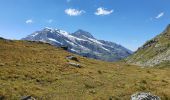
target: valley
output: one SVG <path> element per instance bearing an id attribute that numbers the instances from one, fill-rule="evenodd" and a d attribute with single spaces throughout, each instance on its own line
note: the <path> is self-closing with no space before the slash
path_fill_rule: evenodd
<path id="1" fill-rule="evenodd" d="M 170 69 L 167 67 L 145 67 L 145 68 L 134 65 L 127 64 L 125 61 L 114 62 L 110 62 L 100 61 L 83 57 L 70 53 L 66 51 L 61 48 L 55 47 L 47 43 L 30 41 L 12 40 L 0 39 L 0 97 L 6 100 L 19 100 L 23 96 L 31 96 L 39 100 L 129 100 L 131 95 L 137 92 L 150 92 L 158 96 L 163 100 L 170 100 Z M 79 60 L 77 61 L 65 58 L 70 55 L 74 56 Z M 70 62 L 73 63 L 79 64 L 83 67 L 78 68 L 69 64 Z"/>

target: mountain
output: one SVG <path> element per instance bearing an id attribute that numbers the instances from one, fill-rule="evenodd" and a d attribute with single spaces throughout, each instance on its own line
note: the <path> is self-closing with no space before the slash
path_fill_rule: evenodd
<path id="1" fill-rule="evenodd" d="M 49 43 L 56 46 L 66 46 L 68 47 L 68 51 L 87 57 L 91 58 L 98 59 L 106 61 L 116 61 L 124 58 L 132 54 L 132 52 L 122 46 L 115 43 L 102 40 L 99 40 L 93 37 L 90 33 L 83 30 L 79 30 L 71 34 L 67 32 L 62 30 L 49 28 L 46 28 L 40 31 L 37 31 L 32 34 L 27 36 L 28 37 L 21 39 L 24 40 L 37 41 L 41 41 Z"/>
<path id="2" fill-rule="evenodd" d="M 130 63 L 142 66 L 170 66 L 170 25 L 168 25 L 166 29 L 159 35 L 152 39 L 148 41 L 141 47 L 131 56 L 127 58 L 127 62 Z"/>

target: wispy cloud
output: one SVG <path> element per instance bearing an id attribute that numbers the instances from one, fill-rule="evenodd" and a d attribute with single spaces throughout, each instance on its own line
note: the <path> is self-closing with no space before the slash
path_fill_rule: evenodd
<path id="1" fill-rule="evenodd" d="M 165 13 L 163 12 L 160 13 L 154 18 L 158 19 L 164 16 Z"/>
<path id="2" fill-rule="evenodd" d="M 31 19 L 29 19 L 24 22 L 27 24 L 32 24 L 33 22 L 33 20 Z"/>
<path id="3" fill-rule="evenodd" d="M 81 10 L 69 8 L 65 10 L 65 13 L 70 16 L 78 16 L 86 12 L 83 10 Z"/>
<path id="4" fill-rule="evenodd" d="M 95 12 L 95 15 L 108 15 L 114 12 L 113 8 L 112 10 L 107 10 L 104 8 L 100 7 L 96 9 L 98 10 Z"/>

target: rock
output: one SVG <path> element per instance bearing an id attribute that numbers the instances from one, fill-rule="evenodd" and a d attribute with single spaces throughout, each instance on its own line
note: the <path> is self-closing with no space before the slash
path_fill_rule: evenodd
<path id="1" fill-rule="evenodd" d="M 89 90 L 89 93 L 94 94 L 96 94 L 96 91 L 92 89 L 93 90 Z"/>
<path id="2" fill-rule="evenodd" d="M 73 60 L 78 62 L 79 61 L 77 57 L 73 56 L 67 56 L 66 58 L 70 60 Z"/>
<path id="3" fill-rule="evenodd" d="M 80 64 L 69 62 L 69 65 L 73 66 L 77 68 L 81 68 L 82 66 Z"/>
<path id="4" fill-rule="evenodd" d="M 64 50 L 68 50 L 68 47 L 66 46 L 62 46 L 59 48 L 62 48 Z"/>
<path id="5" fill-rule="evenodd" d="M 0 40 L 6 40 L 4 38 L 0 37 Z M 1 100 L 1 99 L 0 98 L 0 100 Z"/>
<path id="6" fill-rule="evenodd" d="M 153 95 L 149 93 L 147 93 L 141 92 L 143 93 L 138 93 L 131 95 L 131 100 L 161 100 L 160 97 Z"/>
<path id="7" fill-rule="evenodd" d="M 113 96 L 111 96 L 110 95 L 109 100 L 113 100 Z"/>
<path id="8" fill-rule="evenodd" d="M 0 63 L 0 66 L 4 66 L 5 64 L 4 63 Z"/>
<path id="9" fill-rule="evenodd" d="M 34 97 L 30 96 L 25 96 L 21 97 L 21 100 L 36 100 Z"/>
<path id="10" fill-rule="evenodd" d="M 5 100 L 5 97 L 0 95 L 0 100 Z"/>

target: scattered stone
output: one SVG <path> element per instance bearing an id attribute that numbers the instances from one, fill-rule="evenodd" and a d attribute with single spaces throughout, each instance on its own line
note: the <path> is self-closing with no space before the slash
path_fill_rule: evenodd
<path id="1" fill-rule="evenodd" d="M 92 89 L 93 90 L 89 90 L 89 93 L 96 94 L 96 91 Z"/>
<path id="2" fill-rule="evenodd" d="M 0 100 L 5 100 L 5 96 L 1 96 L 0 94 Z"/>
<path id="3" fill-rule="evenodd" d="M 36 100 L 34 97 L 30 96 L 25 96 L 21 97 L 21 100 Z"/>
<path id="4" fill-rule="evenodd" d="M 109 100 L 113 100 L 113 96 L 111 96 L 110 95 Z"/>
<path id="5" fill-rule="evenodd" d="M 97 73 L 102 74 L 102 71 L 100 70 L 97 71 L 99 72 Z"/>
<path id="6" fill-rule="evenodd" d="M 73 60 L 78 62 L 79 61 L 77 57 L 73 56 L 67 56 L 66 58 L 70 60 Z"/>
<path id="7" fill-rule="evenodd" d="M 0 63 L 0 66 L 4 66 L 5 64 L 4 63 Z"/>
<path id="8" fill-rule="evenodd" d="M 73 66 L 77 68 L 81 68 L 82 66 L 80 64 L 69 62 L 69 65 Z"/>
<path id="9" fill-rule="evenodd" d="M 143 93 L 138 93 L 131 95 L 131 100 L 161 100 L 160 97 L 150 94 L 152 93 L 147 93 L 141 92 Z"/>
<path id="10" fill-rule="evenodd" d="M 59 48 L 65 49 L 63 50 L 68 50 L 68 47 L 66 46 L 62 46 Z"/>
<path id="11" fill-rule="evenodd" d="M 22 64 L 18 63 L 14 66 L 22 66 L 20 65 Z"/>

